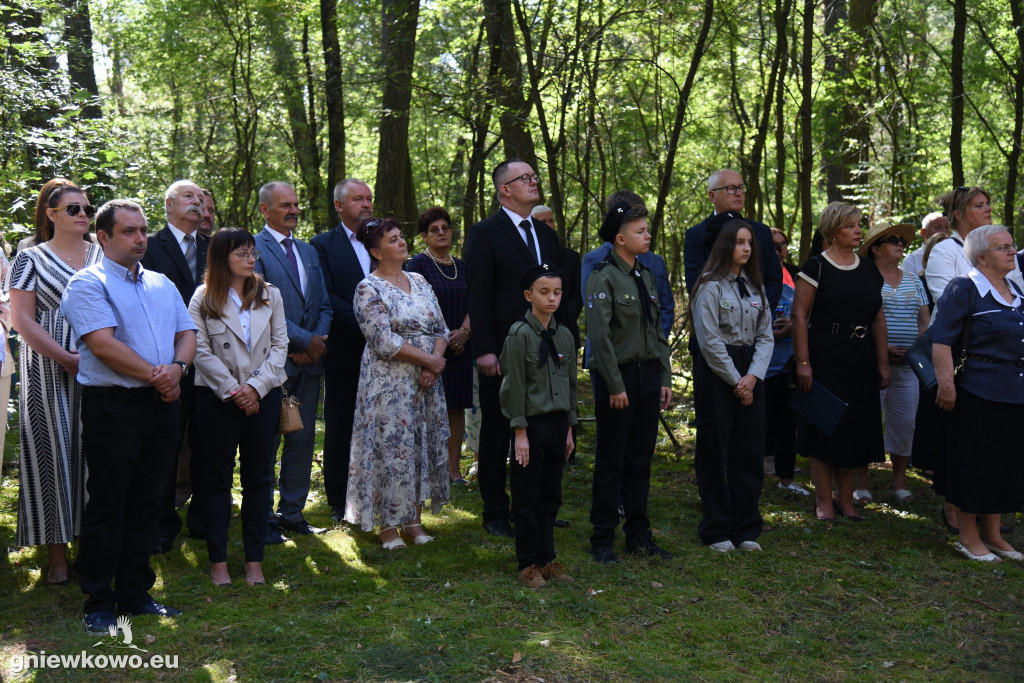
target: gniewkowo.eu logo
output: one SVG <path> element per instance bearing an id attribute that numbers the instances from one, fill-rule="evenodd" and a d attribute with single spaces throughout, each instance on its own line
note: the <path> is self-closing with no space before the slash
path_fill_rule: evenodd
<path id="1" fill-rule="evenodd" d="M 178 655 L 166 655 L 152 654 L 133 643 L 133 635 L 130 622 L 127 616 L 119 616 L 115 625 L 109 626 L 109 638 L 99 641 L 92 646 L 93 650 L 84 650 L 76 654 L 58 654 L 45 652 L 17 654 L 12 655 L 9 670 L 13 673 L 21 673 L 29 670 L 52 669 L 100 669 L 104 670 L 153 669 L 178 669 Z M 135 652 L 110 653 L 107 648 L 133 651 Z M 98 652 L 95 648 L 105 648 Z"/>

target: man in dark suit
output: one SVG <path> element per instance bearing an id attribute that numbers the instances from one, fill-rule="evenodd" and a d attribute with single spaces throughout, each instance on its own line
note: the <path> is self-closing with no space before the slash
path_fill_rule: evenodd
<path id="1" fill-rule="evenodd" d="M 282 388 L 301 403 L 302 430 L 285 435 L 278 482 L 280 497 L 276 517 L 272 512 L 266 542 L 279 543 L 285 540 L 280 530 L 303 534 L 322 533 L 325 529 L 309 525 L 303 515 L 310 484 L 320 383 L 332 313 L 316 250 L 292 235 L 299 218 L 298 202 L 293 188 L 284 182 L 269 182 L 259 190 L 260 210 L 267 224 L 255 238 L 259 254 L 255 268 L 267 281 L 279 289 L 283 299 L 289 339 L 288 356 L 285 367 L 287 379 Z"/>
<path id="2" fill-rule="evenodd" d="M 721 169 L 712 174 L 708 182 L 708 196 L 714 207 L 713 212 L 707 219 L 686 231 L 684 239 L 684 267 L 687 292 L 691 293 L 710 253 L 710 248 L 705 245 L 705 237 L 709 223 L 716 214 L 728 211 L 740 213 L 744 205 L 745 185 L 737 172 L 727 169 Z M 773 312 L 782 294 L 782 270 L 774 249 L 770 228 L 764 224 L 748 219 L 743 219 L 753 227 L 753 236 L 757 244 L 759 263 L 768 301 Z M 696 342 L 691 341 L 691 350 Z"/>
<path id="3" fill-rule="evenodd" d="M 481 424 L 478 458 L 478 477 L 483 506 L 483 528 L 491 534 L 514 537 L 509 521 L 509 499 L 505 491 L 507 476 L 506 462 L 511 446 L 511 427 L 501 411 L 499 392 L 502 378 L 498 359 L 510 327 L 524 315 L 529 306 L 519 285 L 520 276 L 527 267 L 542 262 L 558 263 L 559 245 L 556 233 L 546 224 L 530 218 L 531 209 L 539 203 L 538 177 L 528 163 L 511 158 L 494 168 L 492 178 L 501 207 L 496 213 L 471 227 L 466 244 L 469 310 L 477 359 Z"/>
<path id="4" fill-rule="evenodd" d="M 353 299 L 356 286 L 370 271 L 370 257 L 364 245 L 354 237 L 359 223 L 373 215 L 372 192 L 366 183 L 357 179 L 345 179 L 334 187 L 334 205 L 340 217 L 340 223 L 331 230 L 315 236 L 310 242 L 318 254 L 333 315 L 324 364 L 325 374 L 324 415 L 325 424 L 323 454 L 324 488 L 335 521 L 340 523 L 344 517 L 346 500 L 352 431 L 362 353 L 365 343 L 353 310 Z"/>
<path id="5" fill-rule="evenodd" d="M 197 231 L 204 214 L 204 196 L 200 187 L 190 180 L 178 180 L 169 186 L 165 194 L 166 226 L 155 234 L 149 235 L 146 253 L 141 260 L 143 268 L 161 273 L 173 282 L 187 307 L 195 290 L 204 277 L 209 238 Z M 169 552 L 182 525 L 175 503 L 179 468 L 188 470 L 192 491 L 192 496 L 186 520 L 190 534 L 197 538 L 205 538 L 201 492 L 202 474 L 202 458 L 192 456 L 194 443 L 190 435 L 190 427 L 195 407 L 193 377 L 190 372 L 181 382 L 180 439 L 179 454 L 170 473 L 161 499 L 158 538 L 152 552 L 160 554 Z"/>

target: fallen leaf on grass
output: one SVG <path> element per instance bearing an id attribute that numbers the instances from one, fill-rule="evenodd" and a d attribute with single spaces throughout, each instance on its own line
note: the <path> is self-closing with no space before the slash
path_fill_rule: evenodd
<path id="1" fill-rule="evenodd" d="M 603 593 L 605 591 L 603 590 L 596 590 L 592 588 L 588 588 L 586 592 L 587 596 L 593 596 L 599 593 Z"/>
<path id="2" fill-rule="evenodd" d="M 893 661 L 883 661 L 883 665 L 882 663 L 883 668 L 891 668 L 895 665 Z"/>
<path id="3" fill-rule="evenodd" d="M 663 586 L 664 585 L 660 583 L 655 581 L 652 581 L 652 587 L 657 588 L 662 588 Z"/>
<path id="4" fill-rule="evenodd" d="M 512 659 L 512 663 L 515 664 L 521 661 L 522 659 L 522 654 L 519 652 L 514 652 Z"/>
<path id="5" fill-rule="evenodd" d="M 550 640 L 547 639 L 539 641 L 539 644 L 545 648 L 550 647 Z"/>
<path id="6" fill-rule="evenodd" d="M 144 640 L 145 644 L 149 645 L 153 644 L 156 640 L 156 636 L 149 634 L 144 635 Z"/>

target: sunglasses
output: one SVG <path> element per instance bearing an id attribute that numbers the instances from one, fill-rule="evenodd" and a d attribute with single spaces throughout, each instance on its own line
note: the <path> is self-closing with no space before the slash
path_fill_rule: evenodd
<path id="1" fill-rule="evenodd" d="M 907 244 L 906 240 L 901 237 L 897 235 L 891 235 L 878 241 L 879 244 L 893 244 L 898 245 L 905 248 Z"/>
<path id="2" fill-rule="evenodd" d="M 87 204 L 85 206 L 75 203 L 71 203 L 62 208 L 69 217 L 74 217 L 83 211 L 88 218 L 92 218 L 96 214 L 96 209 L 94 206 Z M 57 208 L 54 210 L 61 210 L 61 208 Z"/>

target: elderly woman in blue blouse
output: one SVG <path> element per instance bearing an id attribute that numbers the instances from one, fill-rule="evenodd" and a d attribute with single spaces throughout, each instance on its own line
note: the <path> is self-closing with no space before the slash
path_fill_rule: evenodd
<path id="1" fill-rule="evenodd" d="M 1024 559 L 1000 534 L 1000 513 L 1018 511 L 1024 504 L 1024 460 L 1021 456 L 1017 429 L 1024 421 L 1024 326 L 1024 292 L 1006 277 L 1014 269 L 1016 250 L 1009 232 L 1003 226 L 986 226 L 974 230 L 965 238 L 964 255 L 974 268 L 966 275 L 952 278 L 939 299 L 932 327 L 933 357 L 938 385 L 936 404 L 943 410 L 951 412 L 942 467 L 936 469 L 935 489 L 955 506 L 959 530 L 956 550 L 971 560 L 998 562 L 1002 558 L 1020 561 Z"/>
<path id="2" fill-rule="evenodd" d="M 694 368 L 694 397 L 697 419 L 696 472 L 703 513 L 698 532 L 701 542 L 718 552 L 728 552 L 738 548 L 749 551 L 762 550 L 757 541 L 763 526 L 758 504 L 763 483 L 764 417 L 764 380 L 774 345 L 771 329 L 771 313 L 764 293 L 753 231 L 747 222 L 736 218 L 725 224 L 711 246 L 708 261 L 696 284 L 691 301 L 692 330 L 700 349 Z"/>

